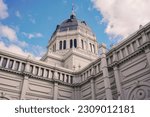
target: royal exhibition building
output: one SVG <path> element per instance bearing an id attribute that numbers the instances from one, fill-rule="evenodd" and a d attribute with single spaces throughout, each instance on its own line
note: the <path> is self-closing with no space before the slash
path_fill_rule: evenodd
<path id="1" fill-rule="evenodd" d="M 86 22 L 78 19 L 73 12 L 68 19 L 64 20 L 61 24 L 57 25 L 55 30 L 49 40 L 49 42 L 47 45 L 47 50 L 40 60 L 36 60 L 30 56 L 27 57 L 6 51 L 0 49 L 0 99 L 11 100 L 146 100 L 150 99 L 150 23 L 144 26 L 140 25 L 138 30 L 128 37 L 122 41 L 113 46 L 108 50 L 105 44 L 98 44 L 96 37 Z"/>

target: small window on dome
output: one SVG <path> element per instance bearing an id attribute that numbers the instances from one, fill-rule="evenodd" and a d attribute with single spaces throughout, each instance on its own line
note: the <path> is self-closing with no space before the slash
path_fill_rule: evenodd
<path id="1" fill-rule="evenodd" d="M 77 41 L 78 40 L 74 39 L 74 45 L 75 49 L 77 46 Z"/>
<path id="2" fill-rule="evenodd" d="M 60 41 L 59 44 L 59 49 L 62 50 L 62 41 Z"/>
<path id="3" fill-rule="evenodd" d="M 66 49 L 66 40 L 64 40 L 63 45 L 63 49 Z"/>
<path id="4" fill-rule="evenodd" d="M 70 48 L 72 48 L 73 44 L 72 45 L 73 42 L 71 38 L 70 43 Z"/>

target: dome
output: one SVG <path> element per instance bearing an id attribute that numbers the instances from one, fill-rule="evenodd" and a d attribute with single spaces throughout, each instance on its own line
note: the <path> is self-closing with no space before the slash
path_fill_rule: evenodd
<path id="1" fill-rule="evenodd" d="M 56 29 L 53 34 L 52 36 L 55 35 L 56 32 L 62 32 L 75 30 L 80 29 L 85 31 L 88 32 L 94 36 L 94 35 L 89 27 L 86 22 L 82 20 L 78 20 L 75 15 L 76 14 L 71 14 L 69 19 L 67 19 L 64 21 L 59 25 L 57 25 Z"/>

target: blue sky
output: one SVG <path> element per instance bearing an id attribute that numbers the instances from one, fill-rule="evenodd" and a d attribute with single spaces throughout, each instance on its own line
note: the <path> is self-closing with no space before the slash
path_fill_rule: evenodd
<path id="1" fill-rule="evenodd" d="M 18 51 L 26 54 L 31 53 L 36 56 L 41 56 L 45 52 L 48 41 L 56 27 L 57 24 L 59 24 L 70 16 L 72 7 L 72 0 L 0 0 L 0 35 L 1 33 L 0 40 L 0 48 L 8 49 L 13 50 L 13 48 L 16 53 Z M 109 49 L 111 43 L 116 43 L 118 39 L 122 39 L 131 32 L 133 32 L 129 30 L 130 23 L 133 22 L 127 20 L 130 15 L 134 16 L 131 11 L 135 14 L 134 10 L 138 13 L 133 18 L 132 16 L 133 21 L 137 21 L 133 19 L 144 13 L 145 8 L 149 8 L 149 3 L 145 4 L 145 0 L 142 3 L 147 6 L 143 6 L 143 12 L 136 10 L 138 9 L 131 9 L 130 12 L 121 10 L 124 7 L 131 6 L 129 2 L 121 3 L 120 4 L 119 0 L 114 0 L 116 3 L 112 3 L 108 0 L 74 0 L 75 6 L 75 10 L 77 18 L 80 19 L 85 20 L 91 28 L 95 34 L 97 38 L 98 43 L 106 43 Z M 141 24 L 144 24 L 148 22 L 150 18 L 148 15 L 149 13 L 145 14 L 144 18 L 145 20 L 141 19 Z M 136 22 L 131 29 L 133 30 L 137 30 L 138 25 L 141 25 Z M 138 8 L 140 3 L 136 2 L 134 6 Z M 117 3 L 121 7 L 114 7 L 116 4 Z M 117 17 L 113 15 L 115 12 L 118 16 Z M 124 19 L 121 19 L 123 13 Z M 131 1 L 127 0 L 125 1 Z"/>

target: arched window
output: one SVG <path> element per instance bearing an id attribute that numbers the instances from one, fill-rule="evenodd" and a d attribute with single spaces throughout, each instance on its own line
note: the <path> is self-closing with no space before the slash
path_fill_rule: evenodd
<path id="1" fill-rule="evenodd" d="M 95 54 L 95 45 L 93 43 L 93 51 Z"/>
<path id="2" fill-rule="evenodd" d="M 62 41 L 60 41 L 59 44 L 59 49 L 62 50 Z"/>
<path id="3" fill-rule="evenodd" d="M 78 40 L 74 39 L 74 45 L 75 49 L 77 46 L 77 41 Z"/>
<path id="4" fill-rule="evenodd" d="M 90 42 L 90 50 L 92 53 L 92 44 Z"/>
<path id="5" fill-rule="evenodd" d="M 84 48 L 84 44 L 83 40 L 81 40 L 82 48 L 83 50 Z"/>
<path id="6" fill-rule="evenodd" d="M 70 47 L 71 49 L 73 45 L 72 42 L 73 42 L 71 38 L 70 43 Z"/>
<path id="7" fill-rule="evenodd" d="M 63 49 L 66 49 L 66 40 L 64 40 L 63 45 Z"/>

